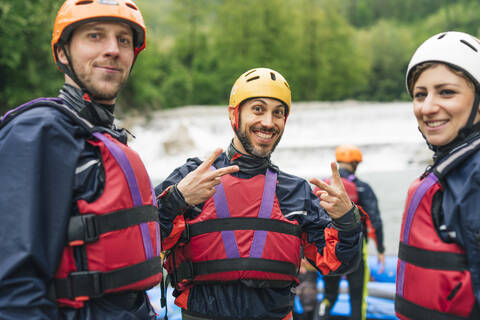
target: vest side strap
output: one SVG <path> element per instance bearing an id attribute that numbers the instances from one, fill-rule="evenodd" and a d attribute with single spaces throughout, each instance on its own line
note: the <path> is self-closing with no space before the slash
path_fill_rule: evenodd
<path id="1" fill-rule="evenodd" d="M 417 266 L 428 269 L 444 270 L 459 271 L 468 270 L 467 260 L 465 255 L 450 252 L 430 251 L 410 246 L 400 241 L 398 257 L 399 259 Z"/>
<path id="2" fill-rule="evenodd" d="M 150 222 L 159 222 L 158 209 L 152 205 L 146 205 L 122 210 L 102 215 L 88 214 L 83 214 L 71 217 L 69 222 L 67 235 L 69 245 L 80 245 L 98 240 L 100 235 L 109 232 L 123 229 L 143 223 Z"/>
<path id="3" fill-rule="evenodd" d="M 55 296 L 58 300 L 62 298 L 74 300 L 78 297 L 82 297 L 95 298 L 104 295 L 106 291 L 129 285 L 146 279 L 162 272 L 161 257 L 154 257 L 143 262 L 130 266 L 114 270 L 109 272 L 91 271 L 71 272 L 67 278 L 58 279 L 54 279 Z"/>
<path id="4" fill-rule="evenodd" d="M 395 301 L 395 311 L 400 314 L 409 318 L 414 319 L 437 320 L 465 320 L 469 319 L 460 316 L 444 313 L 438 311 L 425 308 L 407 300 L 403 298 L 396 294 Z"/>

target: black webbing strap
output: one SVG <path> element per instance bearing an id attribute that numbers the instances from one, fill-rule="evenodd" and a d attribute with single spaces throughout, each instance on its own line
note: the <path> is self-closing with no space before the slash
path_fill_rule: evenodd
<path id="1" fill-rule="evenodd" d="M 192 263 L 193 262 L 184 262 L 180 264 L 176 270 L 177 281 L 181 281 L 183 279 L 191 280 L 196 276 L 223 272 L 240 271 L 255 271 L 275 273 L 283 274 L 293 276 L 297 276 L 297 266 L 289 262 L 258 258 L 236 258 L 232 259 L 215 260 Z"/>
<path id="2" fill-rule="evenodd" d="M 278 220 L 258 218 L 224 218 L 220 219 L 216 219 L 208 220 L 193 224 L 190 224 L 188 229 L 189 235 L 188 239 L 192 237 L 207 233 L 231 230 L 261 230 L 281 233 L 301 237 L 301 229 L 299 225 Z"/>
<path id="3" fill-rule="evenodd" d="M 54 280 L 55 297 L 58 299 L 64 298 L 65 299 L 75 300 L 76 297 L 86 301 L 85 297 L 94 298 L 102 296 L 106 291 L 118 288 L 138 282 L 146 279 L 162 272 L 161 257 L 154 257 L 141 263 L 107 272 L 91 271 L 76 272 L 70 273 L 67 278 L 59 279 Z"/>
<path id="4" fill-rule="evenodd" d="M 136 207 L 117 211 L 103 215 L 87 214 L 83 214 L 71 217 L 69 222 L 67 238 L 70 245 L 80 245 L 98 240 L 99 236 L 107 232 L 118 230 L 126 228 L 143 223 L 156 221 L 157 223 L 159 220 L 158 212 L 156 207 L 152 205 L 143 205 L 145 206 Z"/>
<path id="5" fill-rule="evenodd" d="M 402 242 L 400 242 L 398 258 L 408 263 L 424 268 L 429 269 L 444 270 L 459 271 L 468 270 L 466 255 L 448 252 L 430 251 L 410 246 Z"/>
<path id="6" fill-rule="evenodd" d="M 396 295 L 395 300 L 395 311 L 404 316 L 411 319 L 434 320 L 464 320 L 469 319 L 459 316 L 445 313 L 438 311 L 425 308 L 409 301 L 398 295 Z"/>

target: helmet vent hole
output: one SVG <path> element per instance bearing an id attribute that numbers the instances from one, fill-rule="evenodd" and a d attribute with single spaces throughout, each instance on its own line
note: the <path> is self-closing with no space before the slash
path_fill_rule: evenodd
<path id="1" fill-rule="evenodd" d="M 275 81 L 276 79 L 276 78 L 275 74 L 271 72 L 270 75 L 271 75 L 271 79 Z"/>
<path id="2" fill-rule="evenodd" d="M 246 77 L 255 72 L 257 70 L 252 70 L 246 74 L 245 77 Z"/>
<path id="3" fill-rule="evenodd" d="M 446 33 L 444 33 L 440 35 L 437 39 L 439 40 L 446 36 Z"/>
<path id="4" fill-rule="evenodd" d="M 93 0 L 81 0 L 83 1 L 79 1 L 75 4 L 78 5 L 84 5 L 93 3 Z"/>
<path id="5" fill-rule="evenodd" d="M 126 3 L 126 6 L 129 7 L 134 10 L 138 10 L 137 7 L 136 8 L 133 4 L 129 3 Z"/>
<path id="6" fill-rule="evenodd" d="M 254 77 L 253 77 L 249 79 L 247 79 L 247 83 L 248 82 L 259 79 L 260 77 L 261 76 L 256 76 Z"/>
<path id="7" fill-rule="evenodd" d="M 462 39 L 462 40 L 459 41 L 461 42 L 469 47 L 476 52 L 478 52 L 478 50 L 472 45 L 468 42 Z"/>
<path id="8" fill-rule="evenodd" d="M 284 84 L 287 88 L 291 89 L 290 88 L 287 82 L 284 82 Z"/>

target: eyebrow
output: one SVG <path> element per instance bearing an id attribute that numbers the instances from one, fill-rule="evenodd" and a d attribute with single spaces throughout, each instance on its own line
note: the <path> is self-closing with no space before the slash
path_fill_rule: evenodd
<path id="1" fill-rule="evenodd" d="M 443 87 L 448 86 L 460 87 L 460 85 L 452 83 L 440 83 L 442 84 L 438 84 L 434 86 L 434 89 L 439 89 Z M 414 90 L 417 89 L 422 89 L 426 90 L 426 87 L 424 86 L 416 86 L 415 85 Z"/>

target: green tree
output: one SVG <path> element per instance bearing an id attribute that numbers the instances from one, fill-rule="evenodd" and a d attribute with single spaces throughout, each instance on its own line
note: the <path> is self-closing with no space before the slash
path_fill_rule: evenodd
<path id="1" fill-rule="evenodd" d="M 55 14 L 63 1 L 59 0 L 32 0 L 28 1 L 0 0 L 0 37 L 2 45 L 0 47 L 0 113 L 3 113 L 9 109 L 36 97 L 57 95 L 58 90 L 64 78 L 57 70 L 53 62 L 52 51 L 50 44 Z"/>

